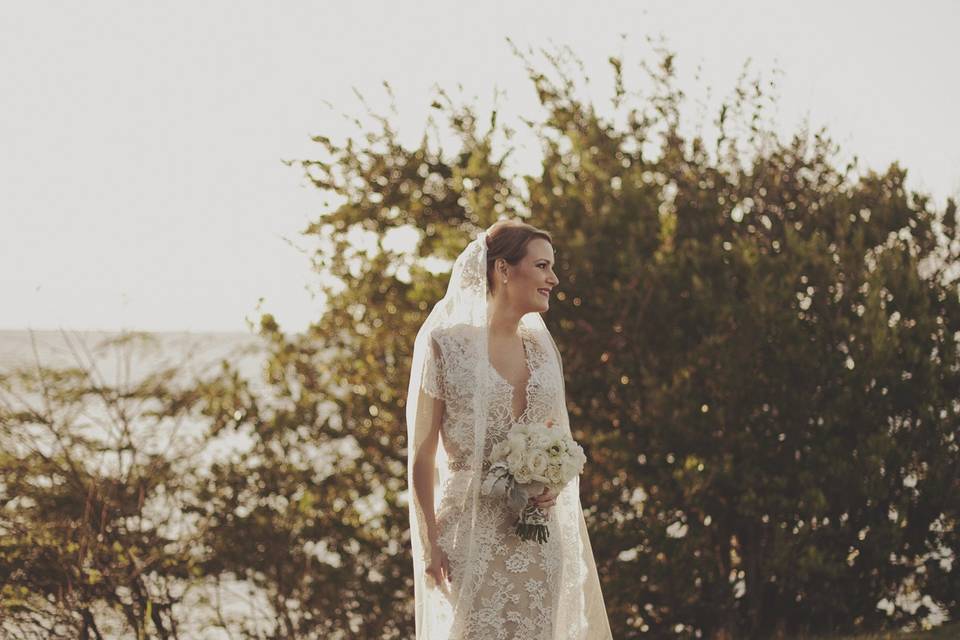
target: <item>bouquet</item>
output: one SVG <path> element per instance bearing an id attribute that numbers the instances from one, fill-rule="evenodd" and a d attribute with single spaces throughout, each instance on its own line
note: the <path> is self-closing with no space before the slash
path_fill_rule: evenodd
<path id="1" fill-rule="evenodd" d="M 548 539 L 547 515 L 541 507 L 528 504 L 529 497 L 542 493 L 545 486 L 557 493 L 570 481 L 582 472 L 586 459 L 581 446 L 570 436 L 550 427 L 552 420 L 544 424 L 517 424 L 512 427 L 506 438 L 493 446 L 489 460 L 492 465 L 481 487 L 483 495 L 499 494 L 504 495 L 511 509 L 517 512 L 516 534 L 523 540 L 535 540 L 541 544 Z"/>

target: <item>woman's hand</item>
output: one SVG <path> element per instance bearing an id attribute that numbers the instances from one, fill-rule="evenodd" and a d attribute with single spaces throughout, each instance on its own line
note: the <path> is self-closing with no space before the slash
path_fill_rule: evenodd
<path id="1" fill-rule="evenodd" d="M 529 503 L 538 505 L 542 509 L 547 510 L 556 504 L 556 499 L 558 494 L 552 492 L 546 485 L 540 495 L 529 497 Z"/>
<path id="2" fill-rule="evenodd" d="M 451 580 L 449 568 L 449 561 L 446 553 L 435 540 L 430 543 L 430 564 L 426 567 L 425 572 L 428 577 L 428 585 L 430 577 L 434 580 L 436 585 L 440 585 Z"/>

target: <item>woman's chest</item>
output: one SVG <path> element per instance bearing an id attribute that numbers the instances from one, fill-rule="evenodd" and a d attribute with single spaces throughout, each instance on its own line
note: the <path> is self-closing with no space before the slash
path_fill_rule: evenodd
<path id="1" fill-rule="evenodd" d="M 475 391 L 480 391 L 480 384 L 485 384 L 486 415 L 485 444 L 489 446 L 503 439 L 514 424 L 544 422 L 549 418 L 558 419 L 559 383 L 553 371 L 543 367 L 533 367 L 527 381 L 522 390 L 515 387 L 498 374 L 493 368 L 489 367 L 487 379 L 476 386 Z M 446 436 L 453 439 L 459 449 L 471 449 L 474 441 L 475 425 L 472 397 L 467 397 L 462 405 L 452 407 L 445 424 Z"/>
<path id="2" fill-rule="evenodd" d="M 519 362 L 520 369 L 498 371 L 491 360 L 479 352 L 470 353 L 466 346 L 448 343 L 446 351 L 458 357 L 448 357 L 446 373 L 448 394 L 443 429 L 446 444 L 450 444 L 460 454 L 472 451 L 477 427 L 476 413 L 481 407 L 485 414 L 485 448 L 505 437 L 513 424 L 543 422 L 550 418 L 559 420 L 559 408 L 563 406 L 562 389 L 559 368 L 552 365 L 547 353 L 531 336 L 525 336 L 524 344 L 526 360 Z M 527 368 L 527 376 L 523 377 L 523 367 Z M 497 360 L 504 367 L 506 360 Z"/>

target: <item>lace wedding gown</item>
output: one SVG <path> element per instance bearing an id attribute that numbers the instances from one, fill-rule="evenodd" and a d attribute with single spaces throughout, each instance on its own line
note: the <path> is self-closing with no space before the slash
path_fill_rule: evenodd
<path id="1" fill-rule="evenodd" d="M 479 548 L 474 583 L 468 586 L 474 606 L 462 622 L 462 640 L 552 640 L 562 636 L 553 629 L 554 613 L 562 590 L 563 554 L 559 546 L 563 527 L 577 524 L 558 522 L 553 508 L 548 509 L 550 536 L 544 544 L 522 540 L 513 532 L 517 514 L 508 510 L 503 497 L 481 496 L 475 537 Z M 425 377 L 427 392 L 446 401 L 440 437 L 448 453 L 450 474 L 442 490 L 437 516 L 438 543 L 448 555 L 452 582 L 457 583 L 464 574 L 465 546 L 458 538 L 458 525 L 465 514 L 458 509 L 469 482 L 467 461 L 473 452 L 473 417 L 471 413 L 471 367 L 460 361 L 469 353 L 464 344 L 465 336 L 446 331 L 434 337 L 442 352 L 442 363 L 430 366 Z M 562 397 L 562 383 L 557 369 L 546 366 L 548 357 L 526 327 L 521 324 L 520 333 L 524 346 L 529 377 L 524 393 L 524 408 L 518 417 L 514 415 L 514 397 L 518 391 L 487 362 L 492 391 L 484 452 L 485 461 L 494 444 L 505 438 L 513 423 L 558 422 L 560 418 L 555 398 Z"/>
<path id="2" fill-rule="evenodd" d="M 549 538 L 544 544 L 520 540 L 513 531 L 517 515 L 507 508 L 505 498 L 484 496 L 481 489 L 493 446 L 504 439 L 514 424 L 552 421 L 561 434 L 572 435 L 566 403 L 562 356 L 540 313 L 525 313 L 519 326 L 528 373 L 525 389 L 516 389 L 494 369 L 488 357 L 489 333 L 486 233 L 481 231 L 456 258 L 445 295 L 434 305 L 416 336 L 406 398 L 408 503 L 413 571 L 413 606 L 417 640 L 613 640 L 580 497 L 580 477 L 575 478 L 562 488 L 548 511 Z M 436 585 L 428 571 L 434 545 L 444 551 L 449 561 L 449 580 Z M 433 481 L 418 472 L 427 454 L 435 456 Z M 428 508 L 419 501 L 432 495 L 434 522 L 428 526 Z"/>

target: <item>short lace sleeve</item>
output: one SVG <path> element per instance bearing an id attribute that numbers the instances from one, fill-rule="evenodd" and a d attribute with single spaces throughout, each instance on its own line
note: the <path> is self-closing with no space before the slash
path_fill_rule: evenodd
<path id="1" fill-rule="evenodd" d="M 424 366 L 424 371 L 422 385 L 425 392 L 435 398 L 445 399 L 443 374 L 444 368 L 443 363 L 442 350 L 436 336 L 431 336 L 430 344 L 432 348 L 428 352 Z"/>

